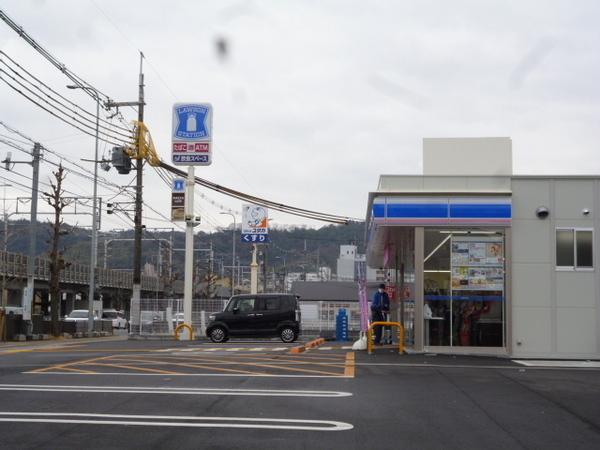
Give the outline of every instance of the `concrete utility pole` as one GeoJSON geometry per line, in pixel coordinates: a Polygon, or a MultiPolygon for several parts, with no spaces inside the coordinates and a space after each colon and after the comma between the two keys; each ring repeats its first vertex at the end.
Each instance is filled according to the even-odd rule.
{"type": "Polygon", "coordinates": [[[232,255],[231,278],[231,294],[234,295],[235,293],[235,275],[236,269],[235,265],[236,257],[236,219],[235,215],[231,212],[220,212],[220,214],[227,215],[231,215],[233,219],[232,245],[232,255]]]}
{"type": "Polygon", "coordinates": [[[33,168],[32,181],[32,194],[30,216],[30,241],[29,254],[27,262],[27,286],[24,292],[23,299],[23,320],[29,321],[28,328],[28,334],[32,334],[33,328],[31,321],[32,306],[34,294],[34,277],[37,234],[37,209],[38,197],[39,175],[39,166],[41,155],[41,144],[35,143],[33,149],[33,159],[31,163],[33,168]]]}
{"type": "MultiPolygon", "coordinates": [[[[136,163],[136,193],[135,204],[134,227],[134,262],[133,273],[132,302],[138,302],[141,298],[141,267],[142,245],[142,207],[143,203],[142,192],[143,185],[142,181],[143,173],[143,160],[138,143],[136,163]]],[[[143,53],[140,52],[139,86],[138,107],[138,122],[143,124],[144,116],[144,87],[143,60],[143,53]]],[[[141,131],[141,126],[138,126],[138,138],[141,131]]]]}
{"type": "Polygon", "coordinates": [[[3,243],[4,257],[4,264],[2,282],[2,306],[6,307],[8,303],[8,293],[6,287],[7,256],[8,232],[8,216],[6,210],[6,187],[12,186],[12,184],[1,184],[0,186],[4,188],[3,199],[3,207],[4,229],[3,243]]]}

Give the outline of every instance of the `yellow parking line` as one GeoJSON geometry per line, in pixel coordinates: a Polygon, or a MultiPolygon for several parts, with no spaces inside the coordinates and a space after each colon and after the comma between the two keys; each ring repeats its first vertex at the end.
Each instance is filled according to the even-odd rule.
{"type": "Polygon", "coordinates": [[[172,375],[176,375],[180,374],[179,372],[169,371],[158,369],[154,369],[138,367],[134,366],[124,365],[109,363],[92,363],[88,365],[101,366],[121,368],[145,372],[156,373],[167,374],[172,375]]]}
{"type": "Polygon", "coordinates": [[[162,365],[174,365],[183,367],[196,368],[201,368],[220,371],[227,372],[239,373],[257,375],[261,372],[254,372],[236,369],[231,369],[221,368],[199,364],[180,363],[169,361],[160,361],[144,359],[128,359],[128,361],[132,361],[143,362],[148,363],[148,362],[157,364],[162,365]]]}
{"type": "Polygon", "coordinates": [[[350,352],[346,353],[346,364],[345,368],[344,373],[345,376],[354,378],[355,374],[355,356],[354,352],[350,352]]]}
{"type": "Polygon", "coordinates": [[[64,369],[67,367],[78,365],[84,365],[91,362],[107,359],[113,355],[109,356],[106,356],[84,360],[80,360],[68,363],[55,365],[30,371],[30,373],[42,373],[48,371],[53,371],[57,369],[64,369]]]}
{"type": "MultiPolygon", "coordinates": [[[[291,365],[311,365],[328,367],[341,368],[345,367],[345,360],[339,360],[337,364],[321,362],[317,362],[288,359],[277,357],[268,358],[260,357],[252,357],[248,356],[243,359],[248,359],[252,361],[263,361],[275,363],[281,362],[284,363],[288,363],[291,365]]],[[[225,365],[234,364],[240,364],[239,360],[223,359],[214,359],[214,355],[212,358],[207,355],[198,355],[194,357],[174,356],[166,356],[162,357],[171,360],[195,361],[206,362],[212,362],[216,364],[221,364],[225,365]]],[[[138,358],[147,358],[142,355],[138,358]]]]}
{"type": "Polygon", "coordinates": [[[97,372],[93,371],[86,370],[73,368],[69,367],[64,367],[59,370],[61,370],[79,373],[92,374],[97,374],[97,372]]]}

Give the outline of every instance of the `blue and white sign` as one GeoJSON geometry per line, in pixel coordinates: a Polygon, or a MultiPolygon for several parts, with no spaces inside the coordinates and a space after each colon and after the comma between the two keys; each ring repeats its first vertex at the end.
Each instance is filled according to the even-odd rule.
{"type": "Polygon", "coordinates": [[[186,179],[178,178],[173,180],[172,192],[177,193],[185,192],[185,183],[186,179]]]}
{"type": "Polygon", "coordinates": [[[262,234],[242,234],[241,237],[241,242],[246,243],[263,243],[270,242],[270,239],[268,235],[262,234]]]}
{"type": "Polygon", "coordinates": [[[242,208],[241,241],[248,243],[262,243],[269,242],[268,229],[269,222],[268,215],[268,209],[262,206],[250,204],[244,204],[242,208]]]}
{"type": "Polygon", "coordinates": [[[175,104],[173,110],[173,140],[190,141],[211,141],[211,134],[212,106],[209,104],[175,104]]]}
{"type": "Polygon", "coordinates": [[[172,162],[177,165],[210,165],[212,162],[212,105],[204,103],[178,103],[173,106],[172,131],[172,162]]]}

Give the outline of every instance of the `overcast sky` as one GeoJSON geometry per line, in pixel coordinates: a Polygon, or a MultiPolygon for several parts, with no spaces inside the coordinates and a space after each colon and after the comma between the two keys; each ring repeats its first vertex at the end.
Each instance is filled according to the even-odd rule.
{"type": "MultiPolygon", "coordinates": [[[[599,173],[600,111],[600,2],[594,1],[238,1],[87,1],[0,0],[0,7],[68,68],[118,101],[137,99],[138,48],[146,54],[146,120],[162,158],[170,161],[171,104],[180,101],[200,101],[214,104],[214,161],[211,166],[197,168],[196,175],[245,192],[303,208],[364,218],[368,192],[375,189],[380,173],[419,174],[422,169],[421,153],[422,137],[509,136],[512,142],[515,174],[556,174],[599,173]],[[219,56],[216,43],[219,38],[227,42],[227,54],[219,56]]],[[[0,119],[71,159],[93,158],[94,141],[50,116],[0,82],[0,119]]],[[[86,95],[63,88],[70,82],[6,25],[0,21],[0,49],[64,95],[93,111],[95,105],[86,95]]],[[[201,189],[207,198],[199,200],[205,231],[230,224],[230,216],[219,215],[220,208],[241,211],[241,202],[201,189]]],[[[144,201],[169,216],[170,190],[149,167],[145,172],[144,201]]],[[[69,187],[90,196],[92,183],[69,174],[69,187]]],[[[273,212],[274,224],[320,224],[273,212]]],[[[103,229],[127,227],[126,221],[103,217],[103,229]]],[[[118,176],[114,169],[103,176],[124,186],[133,176],[118,176]]],[[[168,222],[146,219],[148,227],[171,226],[168,222]]],[[[22,164],[14,170],[30,177],[31,168],[22,164]]],[[[7,188],[7,197],[26,195],[24,191],[7,188]]],[[[89,224],[89,216],[81,216],[78,223],[89,224]]],[[[28,179],[2,174],[28,184],[28,179]]],[[[101,187],[100,194],[105,198],[112,196],[101,187]]],[[[49,180],[46,164],[41,178],[49,180]]],[[[135,113],[126,111],[127,119],[135,119],[135,113]]],[[[146,210],[144,216],[157,218],[156,214],[146,210]]],[[[8,149],[0,144],[2,159],[8,149]]]]}

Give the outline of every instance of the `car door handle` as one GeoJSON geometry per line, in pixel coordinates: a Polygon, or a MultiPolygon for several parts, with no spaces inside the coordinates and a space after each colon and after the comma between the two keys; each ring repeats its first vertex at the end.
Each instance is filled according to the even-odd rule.
{"type": "Polygon", "coordinates": [[[258,313],[254,315],[257,317],[261,317],[264,315],[260,313],[258,313]]]}
{"type": "Polygon", "coordinates": [[[256,315],[254,313],[250,313],[246,316],[250,317],[254,317],[256,315]]]}

